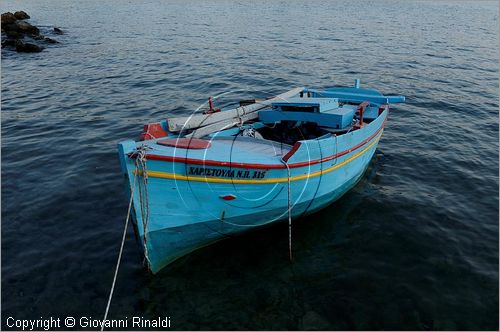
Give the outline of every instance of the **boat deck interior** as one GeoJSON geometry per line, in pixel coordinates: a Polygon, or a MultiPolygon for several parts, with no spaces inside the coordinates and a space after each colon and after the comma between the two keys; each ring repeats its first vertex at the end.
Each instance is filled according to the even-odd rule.
{"type": "MultiPolygon", "coordinates": [[[[251,122],[246,123],[242,128],[233,128],[218,132],[214,135],[210,135],[211,138],[219,139],[225,136],[244,136],[266,141],[293,146],[297,141],[315,139],[332,135],[341,135],[359,128],[360,114],[358,110],[360,103],[338,103],[331,105],[330,109],[320,110],[320,106],[315,106],[312,98],[309,100],[294,102],[283,102],[272,105],[271,109],[259,112],[259,118],[251,122]]],[[[378,117],[379,113],[379,106],[367,106],[363,113],[363,124],[369,123],[378,117]]],[[[316,100],[321,98],[314,98],[316,100]]]]}

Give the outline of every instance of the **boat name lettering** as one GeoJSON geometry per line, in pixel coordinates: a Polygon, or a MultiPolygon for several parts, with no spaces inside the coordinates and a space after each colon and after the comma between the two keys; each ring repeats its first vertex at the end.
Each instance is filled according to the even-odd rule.
{"type": "Polygon", "coordinates": [[[248,170],[243,170],[225,169],[215,168],[193,167],[189,167],[188,175],[207,176],[219,177],[230,178],[258,179],[264,178],[266,174],[266,171],[248,170]]]}

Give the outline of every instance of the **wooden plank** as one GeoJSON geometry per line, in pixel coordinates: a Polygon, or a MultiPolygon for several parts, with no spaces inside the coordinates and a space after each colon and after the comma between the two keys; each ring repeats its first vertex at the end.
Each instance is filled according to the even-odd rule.
{"type": "MultiPolygon", "coordinates": [[[[240,119],[236,118],[232,118],[226,120],[220,121],[197,129],[191,133],[185,136],[186,137],[200,138],[215,132],[227,129],[234,127],[240,123],[240,119]]],[[[241,116],[241,122],[244,122],[258,118],[258,112],[255,112],[241,116]]]]}
{"type": "Polygon", "coordinates": [[[261,104],[254,104],[237,108],[232,110],[208,114],[193,115],[189,117],[183,117],[171,118],[167,119],[168,127],[171,132],[177,132],[183,130],[192,129],[231,119],[236,118],[245,114],[254,112],[257,110],[267,107],[269,105],[264,102],[261,104]]]}
{"type": "Polygon", "coordinates": [[[282,94],[278,95],[271,99],[266,100],[262,102],[236,108],[231,110],[209,114],[203,114],[193,115],[189,117],[179,117],[167,119],[169,131],[174,132],[178,132],[182,130],[192,129],[213,124],[219,122],[237,118],[247,114],[253,113],[264,108],[269,106],[273,101],[280,100],[285,100],[295,96],[305,89],[303,87],[293,89],[282,94]]]}

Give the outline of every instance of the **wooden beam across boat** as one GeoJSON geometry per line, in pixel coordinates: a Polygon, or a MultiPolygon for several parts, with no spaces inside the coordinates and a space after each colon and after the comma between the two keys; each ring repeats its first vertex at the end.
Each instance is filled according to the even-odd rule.
{"type": "Polygon", "coordinates": [[[379,104],[388,104],[401,103],[405,102],[405,96],[389,96],[370,94],[366,94],[353,92],[337,91],[334,90],[328,91],[329,90],[321,91],[313,89],[308,89],[304,92],[311,92],[316,94],[321,97],[330,98],[337,98],[340,100],[359,102],[368,101],[372,103],[379,104]]]}
{"type": "Polygon", "coordinates": [[[261,102],[239,107],[231,110],[208,114],[199,114],[186,117],[182,117],[170,118],[167,120],[169,131],[173,132],[177,132],[184,130],[199,128],[221,122],[225,122],[225,124],[220,126],[222,128],[244,116],[247,121],[258,117],[257,111],[267,107],[274,101],[279,100],[285,100],[295,96],[305,89],[303,87],[299,87],[261,102]]]}

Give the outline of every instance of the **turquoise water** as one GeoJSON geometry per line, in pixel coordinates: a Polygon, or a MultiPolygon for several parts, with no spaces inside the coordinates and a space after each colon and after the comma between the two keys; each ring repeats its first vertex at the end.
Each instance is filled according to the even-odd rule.
{"type": "Polygon", "coordinates": [[[186,257],[153,277],[142,269],[141,252],[130,227],[126,240],[125,250],[109,318],[170,316],[173,329],[485,329],[498,330],[498,159],[498,6],[497,2],[427,1],[254,2],[210,1],[66,1],[28,0],[1,2],[2,11],[23,9],[43,32],[57,25],[67,33],[55,38],[62,42],[34,55],[2,51],[2,96],[2,328],[6,328],[6,318],[29,319],[52,316],[102,319],[116,261],[128,203],[116,153],[117,141],[138,136],[144,123],[161,120],[172,114],[188,114],[209,96],[233,90],[233,98],[265,97],[299,86],[351,85],[359,77],[364,86],[407,96],[407,103],[393,107],[383,136],[366,176],[353,190],[336,203],[294,225],[294,264],[288,261],[288,228],[279,226],[224,241],[186,257]]]}

